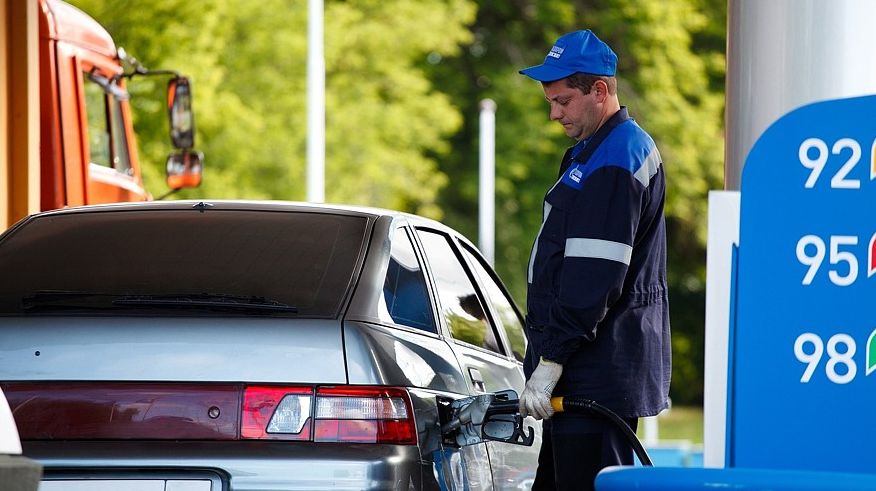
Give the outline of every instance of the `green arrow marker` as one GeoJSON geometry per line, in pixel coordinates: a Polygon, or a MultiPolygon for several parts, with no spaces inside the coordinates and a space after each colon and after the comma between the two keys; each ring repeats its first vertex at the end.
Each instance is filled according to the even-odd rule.
{"type": "Polygon", "coordinates": [[[870,335],[868,339],[867,345],[866,368],[866,375],[870,375],[876,368],[876,329],[870,335]]]}

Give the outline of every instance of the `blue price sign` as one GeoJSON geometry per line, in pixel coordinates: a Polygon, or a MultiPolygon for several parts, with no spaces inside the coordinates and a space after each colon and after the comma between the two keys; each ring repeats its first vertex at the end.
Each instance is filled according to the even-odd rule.
{"type": "Polygon", "coordinates": [[[876,426],[871,415],[876,403],[876,233],[876,96],[815,103],[798,109],[779,119],[760,137],[747,158],[742,181],[739,249],[736,263],[735,326],[731,334],[731,354],[727,462],[729,466],[876,473],[870,449],[876,440],[876,426]]]}

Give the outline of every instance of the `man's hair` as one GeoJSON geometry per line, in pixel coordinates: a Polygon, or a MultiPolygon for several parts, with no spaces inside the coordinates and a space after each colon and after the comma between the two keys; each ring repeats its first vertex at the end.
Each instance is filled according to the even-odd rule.
{"type": "Polygon", "coordinates": [[[571,75],[565,79],[568,87],[573,88],[577,88],[582,91],[583,94],[589,94],[593,85],[597,80],[602,80],[607,84],[609,95],[614,95],[617,90],[617,79],[614,77],[594,75],[580,72],[578,72],[571,75]]]}

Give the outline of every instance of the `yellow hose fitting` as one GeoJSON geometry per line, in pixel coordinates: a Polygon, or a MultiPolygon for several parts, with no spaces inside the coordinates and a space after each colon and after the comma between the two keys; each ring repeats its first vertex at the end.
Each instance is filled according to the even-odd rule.
{"type": "Polygon", "coordinates": [[[551,398],[551,405],[555,412],[564,412],[563,400],[564,400],[563,396],[557,396],[551,398]]]}

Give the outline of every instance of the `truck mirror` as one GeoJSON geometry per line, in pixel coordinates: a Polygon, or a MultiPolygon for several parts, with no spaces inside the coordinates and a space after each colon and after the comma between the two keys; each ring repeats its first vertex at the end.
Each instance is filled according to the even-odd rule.
{"type": "Polygon", "coordinates": [[[166,182],[169,187],[174,190],[199,186],[202,175],[203,155],[199,152],[195,152],[188,150],[183,150],[179,152],[168,155],[166,166],[166,182]]]}
{"type": "Polygon", "coordinates": [[[170,135],[174,147],[183,150],[191,150],[194,146],[194,136],[195,132],[194,117],[192,109],[190,84],[188,78],[178,76],[171,79],[168,84],[167,96],[170,125],[170,135]]]}

